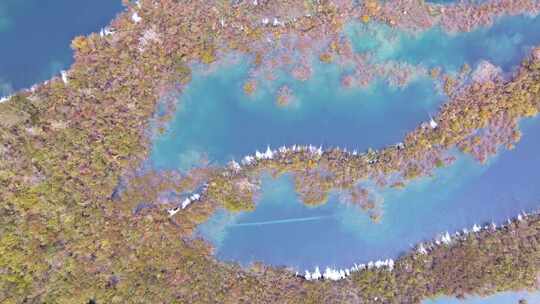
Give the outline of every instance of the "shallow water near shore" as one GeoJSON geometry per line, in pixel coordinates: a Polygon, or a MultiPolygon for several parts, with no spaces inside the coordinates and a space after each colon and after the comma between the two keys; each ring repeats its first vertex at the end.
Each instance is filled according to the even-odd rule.
{"type": "MultiPolygon", "coordinates": [[[[274,148],[296,144],[309,144],[326,147],[338,146],[363,151],[369,147],[380,148],[401,141],[407,132],[436,113],[439,105],[447,99],[438,93],[432,80],[419,75],[404,89],[391,87],[382,78],[365,88],[344,89],[340,84],[342,70],[334,65],[315,62],[313,77],[304,83],[280,72],[275,81],[261,84],[253,96],[247,96],[242,89],[251,67],[249,57],[239,57],[237,61],[219,67],[212,72],[204,72],[204,66],[195,67],[192,81],[180,96],[178,108],[166,132],[155,139],[150,159],[152,165],[160,169],[176,169],[185,170],[208,162],[221,165],[233,159],[237,160],[258,150],[265,150],[267,146],[274,148]],[[285,84],[293,91],[292,101],[288,106],[280,107],[276,103],[278,89],[285,84]]],[[[493,27],[481,28],[469,33],[447,34],[436,28],[420,33],[415,36],[391,29],[384,25],[373,23],[363,25],[347,27],[345,31],[353,40],[358,52],[375,52],[375,61],[380,62],[395,60],[430,68],[442,66],[446,71],[457,72],[465,62],[474,67],[481,60],[485,59],[509,72],[523,57],[530,46],[540,42],[540,17],[515,16],[500,18],[493,27]]]]}
{"type": "Polygon", "coordinates": [[[374,223],[366,214],[355,207],[348,206],[339,202],[337,195],[332,196],[326,204],[318,207],[307,207],[299,201],[290,178],[286,175],[275,180],[266,175],[263,179],[262,197],[254,212],[242,212],[236,215],[221,211],[199,227],[199,233],[214,244],[218,258],[247,265],[256,260],[278,266],[285,265],[301,271],[319,266],[349,267],[355,263],[365,263],[376,259],[396,258],[417,243],[431,240],[438,235],[447,231],[451,233],[480,224],[491,222],[502,223],[523,211],[534,211],[539,207],[540,192],[535,181],[540,180],[540,171],[530,169],[540,167],[540,145],[535,136],[540,130],[540,119],[523,122],[524,136],[514,151],[504,151],[483,166],[463,154],[451,167],[438,169],[432,178],[425,178],[412,182],[404,189],[388,189],[378,190],[378,195],[384,199],[384,213],[379,223],[374,223]]]}
{"type": "Polygon", "coordinates": [[[254,154],[255,150],[263,151],[269,146],[274,149],[295,144],[311,144],[328,148],[336,146],[362,151],[370,147],[380,148],[398,142],[419,123],[429,119],[429,114],[435,112],[444,99],[435,89],[432,80],[420,77],[403,89],[391,87],[384,81],[378,81],[365,89],[342,90],[339,83],[339,69],[320,63],[315,66],[314,77],[306,82],[295,81],[290,76],[283,76],[271,87],[264,87],[253,96],[246,96],[242,87],[247,77],[249,63],[243,62],[219,69],[211,74],[195,72],[193,79],[180,98],[177,112],[166,133],[156,138],[154,142],[151,161],[155,167],[186,170],[193,166],[201,164],[205,158],[213,163],[224,164],[233,159],[239,160],[247,154],[254,154]],[[283,107],[277,106],[275,89],[285,83],[294,90],[295,98],[289,106],[283,107]]]}
{"type": "Polygon", "coordinates": [[[0,81],[0,96],[25,88],[46,80],[57,74],[63,69],[67,69],[73,61],[73,53],[70,47],[71,40],[78,35],[86,35],[92,32],[97,32],[111,21],[117,13],[121,12],[123,8],[120,0],[102,0],[84,1],[62,0],[49,1],[41,0],[2,0],[0,4],[0,40],[2,44],[0,50],[0,81]],[[36,32],[36,27],[40,28],[36,32]]]}
{"type": "Polygon", "coordinates": [[[392,29],[388,26],[372,23],[367,25],[359,24],[349,25],[346,30],[347,35],[352,39],[356,50],[360,52],[371,52],[373,61],[382,62],[389,60],[403,61],[412,64],[420,64],[428,68],[440,67],[449,72],[458,72],[465,62],[473,68],[482,60],[486,60],[502,68],[504,72],[511,72],[513,67],[521,62],[522,58],[527,55],[530,48],[540,43],[540,16],[534,17],[520,15],[502,17],[496,20],[493,26],[479,28],[467,33],[447,34],[438,27],[422,32],[414,34],[392,29]]]}

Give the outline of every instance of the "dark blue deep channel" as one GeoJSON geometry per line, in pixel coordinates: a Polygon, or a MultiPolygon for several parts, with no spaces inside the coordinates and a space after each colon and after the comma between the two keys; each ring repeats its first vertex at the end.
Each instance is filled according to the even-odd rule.
{"type": "Polygon", "coordinates": [[[1,0],[0,5],[0,96],[7,95],[12,92],[46,80],[57,74],[63,69],[68,69],[73,60],[70,45],[73,38],[79,35],[85,35],[95,32],[99,32],[101,28],[106,26],[123,8],[120,0],[1,0]]]}

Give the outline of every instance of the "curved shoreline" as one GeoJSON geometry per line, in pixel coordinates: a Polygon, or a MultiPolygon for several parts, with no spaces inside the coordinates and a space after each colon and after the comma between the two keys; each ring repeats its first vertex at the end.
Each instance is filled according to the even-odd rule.
{"type": "Polygon", "coordinates": [[[321,273],[318,265],[313,272],[305,269],[305,276],[297,272],[295,276],[303,278],[308,281],[327,280],[336,281],[346,279],[356,272],[374,269],[381,269],[389,271],[393,271],[395,266],[400,264],[403,257],[416,254],[416,258],[422,255],[428,255],[437,248],[444,247],[458,246],[463,242],[473,235],[482,234],[482,238],[490,238],[490,233],[494,233],[502,231],[508,230],[511,225],[520,225],[523,221],[526,225],[530,217],[532,223],[540,217],[540,211],[528,213],[523,212],[511,219],[507,219],[506,223],[498,225],[493,222],[480,225],[474,224],[470,229],[464,228],[451,234],[448,232],[442,233],[432,241],[419,243],[413,247],[414,250],[399,257],[395,260],[391,258],[383,260],[371,261],[366,263],[356,264],[348,269],[334,269],[326,266],[324,273],[321,273]]]}

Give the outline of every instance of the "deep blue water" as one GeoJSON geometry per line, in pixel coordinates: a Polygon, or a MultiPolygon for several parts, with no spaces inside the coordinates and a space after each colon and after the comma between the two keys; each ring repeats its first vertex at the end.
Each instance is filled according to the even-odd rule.
{"type": "Polygon", "coordinates": [[[289,178],[285,177],[273,180],[269,177],[264,177],[262,198],[254,212],[244,212],[234,216],[223,211],[200,227],[200,232],[216,245],[218,257],[224,260],[237,261],[245,265],[255,261],[262,261],[270,264],[290,266],[301,270],[318,266],[350,267],[354,263],[363,263],[373,260],[397,257],[419,242],[431,240],[437,235],[446,231],[453,232],[479,224],[491,222],[501,223],[523,211],[533,211],[540,207],[540,189],[536,183],[540,178],[540,171],[530,168],[540,168],[540,143],[537,135],[540,131],[540,119],[523,122],[524,136],[514,151],[504,151],[484,165],[480,165],[469,157],[464,155],[458,157],[458,161],[450,167],[438,169],[433,178],[425,178],[412,182],[404,189],[374,189],[384,201],[384,213],[380,223],[374,224],[365,213],[357,209],[338,202],[337,196],[331,198],[327,204],[315,208],[305,206],[299,201],[289,178]]]}
{"type": "Polygon", "coordinates": [[[346,32],[353,41],[356,50],[360,52],[372,52],[374,61],[379,62],[390,60],[404,61],[413,64],[421,64],[429,68],[440,66],[450,72],[457,72],[465,62],[474,68],[480,60],[487,60],[496,65],[502,67],[505,72],[510,72],[515,65],[520,63],[531,47],[540,44],[540,17],[517,16],[499,18],[492,27],[481,27],[471,32],[447,35],[438,27],[417,34],[413,34],[393,29],[387,26],[373,23],[366,25],[360,24],[350,25],[346,32]]]}
{"type": "Polygon", "coordinates": [[[73,60],[70,45],[72,39],[78,35],[84,35],[98,31],[109,23],[123,8],[120,0],[1,0],[0,5],[0,96],[5,95],[14,90],[25,88],[48,79],[52,76],[58,74],[60,70],[69,68],[73,60]]]}

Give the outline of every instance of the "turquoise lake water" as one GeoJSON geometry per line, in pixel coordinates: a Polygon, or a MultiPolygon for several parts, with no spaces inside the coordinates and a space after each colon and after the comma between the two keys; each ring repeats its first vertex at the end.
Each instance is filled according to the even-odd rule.
{"type": "Polygon", "coordinates": [[[465,62],[473,67],[481,60],[487,60],[500,67],[506,72],[511,71],[513,67],[521,61],[531,47],[540,44],[540,17],[519,16],[501,17],[490,27],[481,27],[469,33],[446,34],[438,27],[417,34],[413,34],[393,29],[387,26],[373,23],[366,25],[349,25],[345,33],[353,40],[354,48],[359,52],[373,52],[373,61],[378,62],[389,60],[404,61],[413,64],[421,64],[429,68],[436,67],[443,67],[445,71],[454,72],[458,71],[465,62]]]}
{"type": "Polygon", "coordinates": [[[153,144],[152,161],[157,168],[179,168],[185,170],[200,163],[203,158],[222,164],[233,159],[239,160],[247,154],[253,154],[256,149],[264,151],[269,144],[273,149],[283,145],[306,144],[346,147],[350,149],[364,150],[371,146],[380,147],[400,141],[408,131],[412,130],[418,123],[429,119],[429,113],[434,114],[444,98],[436,92],[430,79],[420,78],[404,89],[390,87],[382,80],[365,89],[341,90],[338,68],[322,64],[316,65],[313,79],[303,83],[284,76],[275,86],[287,83],[296,93],[296,100],[289,107],[281,108],[275,104],[275,90],[265,88],[252,97],[245,95],[243,88],[249,66],[244,60],[243,63],[227,67],[209,75],[195,73],[192,81],[180,99],[180,105],[167,133],[157,138],[153,144]]]}
{"type": "Polygon", "coordinates": [[[540,291],[534,292],[525,292],[507,292],[501,293],[488,297],[484,298],[480,297],[472,297],[465,300],[459,300],[452,298],[442,298],[434,300],[427,300],[422,303],[425,304],[518,304],[518,301],[523,299],[528,301],[529,304],[535,304],[540,303],[540,291]]]}
{"type": "MultiPolygon", "coordinates": [[[[332,65],[315,63],[313,78],[304,83],[282,74],[275,83],[265,85],[253,96],[245,96],[243,89],[250,66],[246,57],[239,62],[219,69],[212,73],[204,73],[195,69],[193,79],[180,98],[180,104],[167,133],[155,139],[150,162],[156,167],[186,170],[205,161],[222,164],[232,159],[238,160],[247,154],[253,154],[256,149],[264,151],[269,144],[273,149],[282,145],[307,144],[330,146],[339,146],[362,151],[369,147],[380,148],[400,141],[406,133],[435,113],[445,98],[437,93],[431,80],[419,76],[408,86],[403,89],[388,86],[385,81],[379,80],[365,89],[343,90],[339,83],[342,70],[332,65]],[[277,89],[286,83],[293,90],[295,96],[291,105],[280,109],[275,102],[277,89]]],[[[481,60],[486,59],[508,71],[521,60],[532,45],[540,44],[540,17],[515,16],[500,19],[494,27],[480,29],[470,33],[447,35],[437,28],[414,36],[377,24],[369,25],[369,31],[359,30],[358,26],[350,26],[346,31],[360,52],[376,50],[376,61],[397,60],[429,67],[441,66],[450,71],[456,71],[467,61],[473,68],[481,60]]]]}
{"type": "Polygon", "coordinates": [[[70,45],[72,39],[78,35],[84,35],[98,31],[109,23],[123,8],[120,0],[94,0],[90,1],[76,0],[1,0],[0,5],[0,73],[0,96],[4,95],[46,80],[60,72],[60,70],[69,68],[73,60],[70,45]]]}

